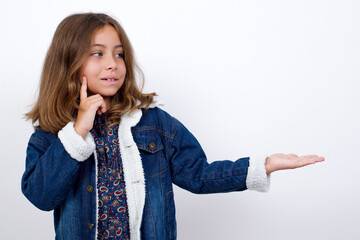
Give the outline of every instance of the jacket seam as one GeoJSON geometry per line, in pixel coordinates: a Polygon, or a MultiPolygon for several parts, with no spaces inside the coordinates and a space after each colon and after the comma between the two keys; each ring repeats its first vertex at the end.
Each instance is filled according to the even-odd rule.
{"type": "Polygon", "coordinates": [[[151,202],[149,197],[147,193],[146,196],[146,197],[149,203],[149,209],[148,209],[150,217],[151,217],[152,223],[152,228],[151,228],[153,232],[153,234],[156,238],[156,232],[154,228],[154,220],[151,209],[151,202]]]}
{"type": "Polygon", "coordinates": [[[36,138],[32,138],[30,142],[31,143],[33,143],[37,145],[41,145],[42,147],[47,148],[49,145],[47,142],[43,141],[40,139],[36,138]]]}
{"type": "Polygon", "coordinates": [[[172,139],[175,137],[170,135],[173,135],[171,134],[170,134],[164,131],[159,129],[155,126],[145,126],[147,127],[143,127],[135,129],[132,130],[133,133],[136,133],[144,131],[151,131],[155,130],[156,131],[161,135],[169,138],[172,139]]]}
{"type": "MultiPolygon", "coordinates": [[[[176,236],[176,232],[175,230],[173,234],[171,234],[171,223],[169,218],[170,216],[170,211],[169,213],[170,209],[168,205],[167,211],[168,213],[168,217],[167,221],[168,219],[169,231],[170,239],[174,238],[176,236]]],[[[168,191],[167,194],[167,203],[169,203],[169,193],[172,193],[173,195],[173,191],[168,191]]]]}
{"type": "Polygon", "coordinates": [[[175,122],[173,132],[173,138],[169,138],[171,139],[171,141],[168,147],[169,149],[168,148],[168,153],[169,153],[168,157],[169,159],[171,155],[172,156],[171,148],[175,139],[176,133],[177,135],[179,123],[177,121],[173,121],[175,122]]]}
{"type": "Polygon", "coordinates": [[[156,174],[150,176],[145,174],[146,176],[150,178],[160,175],[165,172],[169,170],[169,166],[168,168],[156,174]]]}
{"type": "Polygon", "coordinates": [[[197,180],[195,180],[191,178],[184,176],[181,177],[184,178],[185,178],[194,182],[198,182],[206,180],[219,180],[217,179],[222,180],[228,178],[243,176],[247,175],[245,174],[246,175],[242,174],[235,174],[233,175],[228,176],[213,178],[204,178],[197,180]]]}

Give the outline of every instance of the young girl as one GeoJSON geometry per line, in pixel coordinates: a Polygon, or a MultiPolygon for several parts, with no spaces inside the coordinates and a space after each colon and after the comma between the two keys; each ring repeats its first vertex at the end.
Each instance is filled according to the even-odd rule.
{"type": "Polygon", "coordinates": [[[22,180],[22,192],[37,208],[48,211],[54,210],[54,222],[57,239],[105,239],[109,238],[122,239],[176,239],[175,209],[172,183],[195,193],[211,193],[237,191],[248,189],[263,191],[267,191],[269,173],[282,169],[295,168],[325,160],[315,155],[299,157],[295,155],[275,154],[263,159],[243,158],[234,161],[217,161],[209,164],[201,147],[193,135],[177,120],[159,108],[154,93],[143,94],[136,84],[136,71],[142,75],[136,64],[131,44],[123,29],[116,20],[104,14],[87,13],[69,16],[62,21],[56,31],[46,57],[43,68],[38,99],[34,107],[26,116],[36,124],[36,128],[29,141],[27,150],[26,167],[22,180]]]}

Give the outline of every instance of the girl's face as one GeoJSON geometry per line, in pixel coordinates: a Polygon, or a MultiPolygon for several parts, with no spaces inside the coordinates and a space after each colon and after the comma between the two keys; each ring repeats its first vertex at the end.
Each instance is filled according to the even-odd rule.
{"type": "Polygon", "coordinates": [[[94,33],[91,44],[89,55],[86,59],[81,69],[81,76],[85,76],[87,79],[87,88],[90,95],[95,94],[101,94],[105,99],[109,99],[116,94],[123,84],[126,73],[126,69],[123,57],[123,50],[121,42],[117,33],[113,27],[109,25],[106,25],[99,29],[94,33]]]}

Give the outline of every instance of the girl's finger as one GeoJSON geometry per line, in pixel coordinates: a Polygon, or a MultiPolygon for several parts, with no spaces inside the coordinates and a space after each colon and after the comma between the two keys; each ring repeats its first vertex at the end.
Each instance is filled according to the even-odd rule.
{"type": "Polygon", "coordinates": [[[321,156],[319,156],[316,158],[316,162],[321,162],[325,160],[325,158],[321,156]]]}
{"type": "Polygon", "coordinates": [[[106,112],[107,111],[105,102],[103,101],[101,105],[98,109],[98,111],[97,111],[99,115],[106,112]]]}
{"type": "Polygon", "coordinates": [[[300,156],[299,159],[300,160],[306,160],[304,161],[311,159],[313,159],[317,157],[317,155],[302,155],[304,156],[300,156]]]}
{"type": "Polygon", "coordinates": [[[85,76],[83,76],[83,79],[80,91],[80,100],[83,100],[87,98],[87,81],[85,76]]]}

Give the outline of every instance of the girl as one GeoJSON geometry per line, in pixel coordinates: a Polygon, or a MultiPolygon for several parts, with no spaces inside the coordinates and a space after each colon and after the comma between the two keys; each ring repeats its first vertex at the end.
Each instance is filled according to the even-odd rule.
{"type": "Polygon", "coordinates": [[[54,220],[56,239],[105,239],[109,238],[122,239],[177,239],[172,183],[195,193],[211,193],[237,191],[248,189],[263,191],[267,191],[270,173],[277,170],[295,168],[325,160],[315,155],[299,157],[295,155],[276,154],[263,159],[241,158],[234,162],[228,161],[218,161],[208,164],[203,150],[193,135],[177,120],[159,108],[154,93],[143,94],[136,84],[136,71],[142,75],[136,64],[130,42],[124,31],[117,21],[104,14],[85,13],[72,15],[64,19],[57,28],[43,66],[38,100],[27,116],[37,126],[28,143],[25,171],[22,180],[22,192],[36,207],[47,211],[54,210],[54,220]]]}

